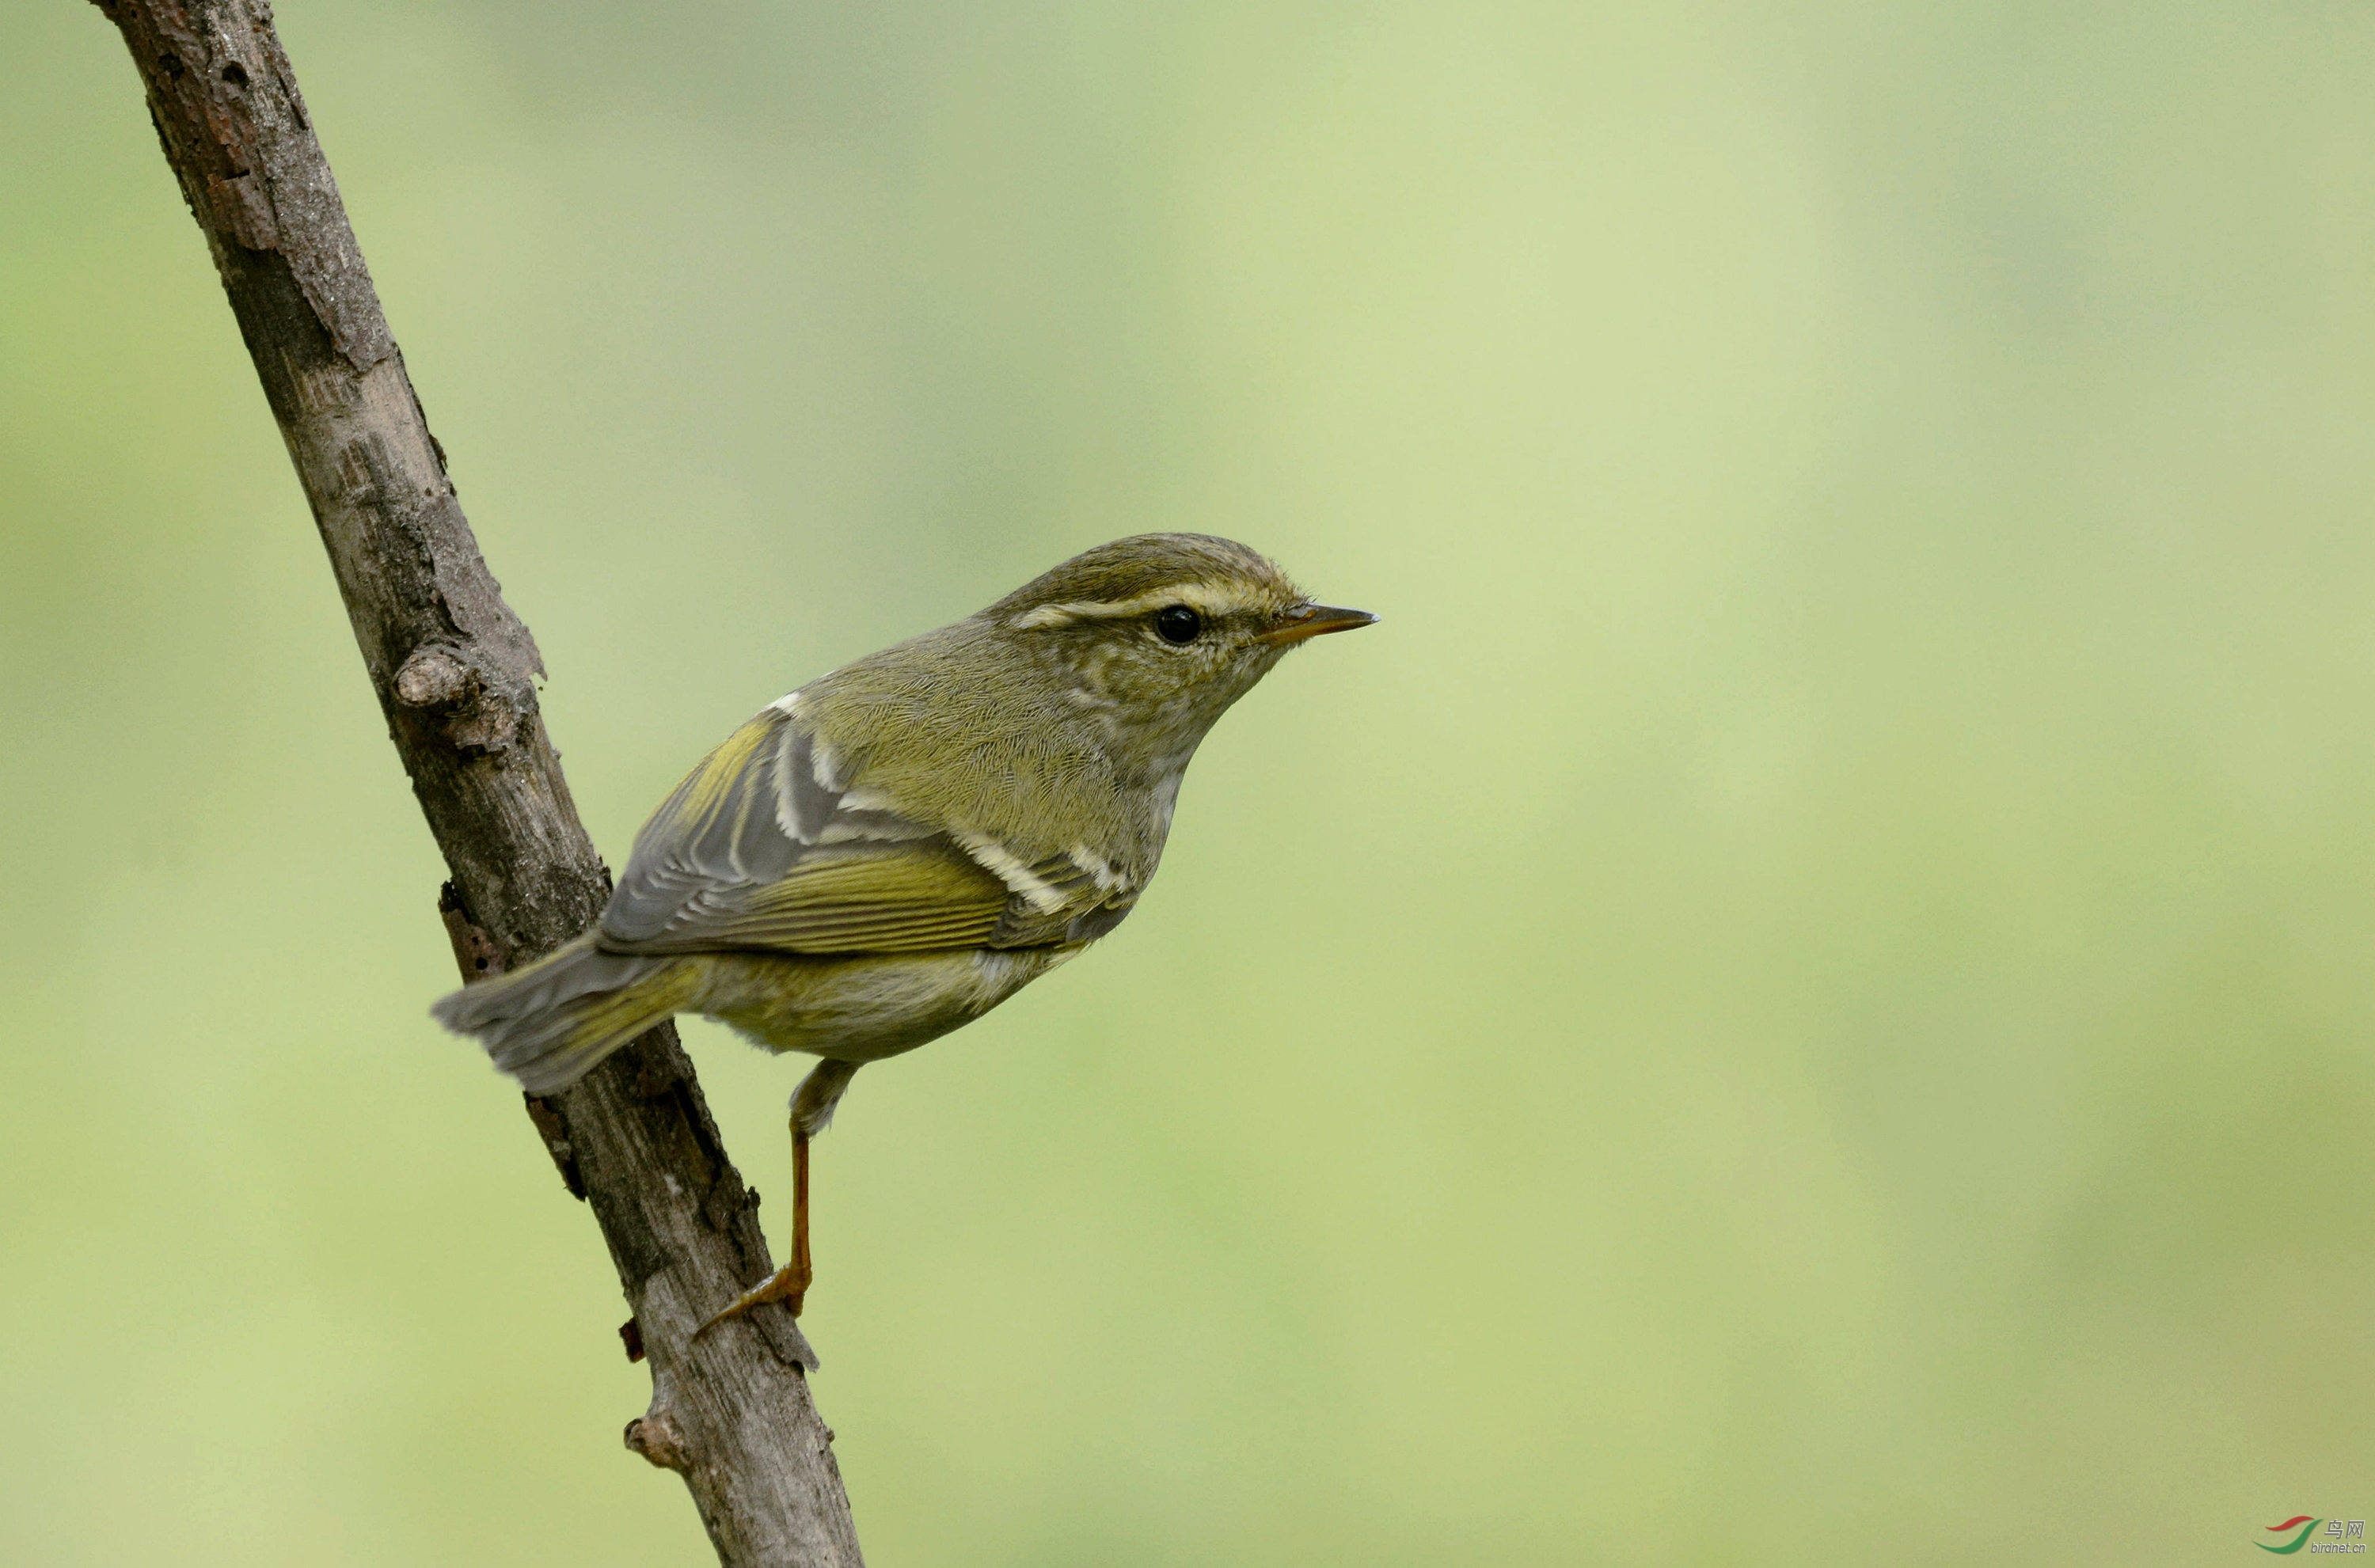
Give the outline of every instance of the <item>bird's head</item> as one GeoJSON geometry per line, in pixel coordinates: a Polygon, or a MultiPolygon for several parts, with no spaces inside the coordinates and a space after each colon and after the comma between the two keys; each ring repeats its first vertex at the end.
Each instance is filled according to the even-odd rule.
{"type": "Polygon", "coordinates": [[[1104,719],[1115,744],[1143,766],[1176,770],[1212,724],[1294,645],[1315,636],[1372,624],[1374,614],[1314,603],[1263,555],[1229,539],[1193,534],[1150,534],[1113,541],[1069,560],[991,606],[982,616],[1057,680],[1066,701],[1104,719]]]}

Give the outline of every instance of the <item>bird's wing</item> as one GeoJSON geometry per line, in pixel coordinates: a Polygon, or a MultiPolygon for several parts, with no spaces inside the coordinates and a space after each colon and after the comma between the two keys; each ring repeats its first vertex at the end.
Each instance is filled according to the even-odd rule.
{"type": "Polygon", "coordinates": [[[1118,917],[1096,918],[1113,900],[1112,878],[1064,854],[1024,860],[987,835],[916,821],[842,775],[842,763],[798,716],[796,697],[762,712],[703,760],[645,824],[601,920],[601,944],[613,950],[644,952],[758,949],[808,954],[892,953],[985,946],[1031,946],[1100,936],[1118,917]]]}

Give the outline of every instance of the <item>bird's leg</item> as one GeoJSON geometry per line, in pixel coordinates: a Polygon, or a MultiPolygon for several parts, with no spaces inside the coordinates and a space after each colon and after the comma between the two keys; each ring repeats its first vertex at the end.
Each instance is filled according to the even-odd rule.
{"type": "Polygon", "coordinates": [[[789,1118],[794,1170],[794,1229],[788,1261],[771,1278],[750,1290],[702,1325],[695,1337],[724,1321],[742,1315],[757,1306],[777,1302],[787,1303],[794,1316],[799,1316],[812,1277],[809,1234],[809,1141],[815,1133],[822,1130],[859,1064],[827,1060],[811,1072],[793,1099],[789,1118]]]}
{"type": "Polygon", "coordinates": [[[795,1120],[792,1126],[794,1170],[794,1232],[791,1258],[787,1267],[798,1281],[789,1296],[791,1310],[796,1318],[800,1314],[806,1290],[813,1279],[809,1247],[809,1137],[795,1120]]]}
{"type": "Polygon", "coordinates": [[[802,1310],[805,1293],[812,1279],[808,1234],[809,1138],[795,1117],[791,1125],[794,1168],[794,1233],[790,1256],[786,1265],[768,1279],[748,1291],[696,1329],[696,1338],[719,1323],[739,1316],[755,1307],[775,1302],[786,1302],[796,1318],[802,1310]]]}

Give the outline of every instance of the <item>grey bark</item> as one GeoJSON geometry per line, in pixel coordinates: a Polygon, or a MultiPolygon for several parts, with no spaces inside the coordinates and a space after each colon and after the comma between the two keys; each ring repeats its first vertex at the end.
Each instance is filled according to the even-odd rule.
{"type": "MultiPolygon", "coordinates": [[[[374,692],[452,878],[440,902],[467,979],[548,951],[588,926],[605,902],[609,877],[579,819],[538,709],[538,651],[486,569],[388,327],[265,0],[95,0],[130,48],[164,152],[207,244],[326,547],[374,692]]],[[[649,1358],[654,1397],[625,1437],[631,1450],[682,1475],[723,1563],[857,1565],[861,1560],[838,1468],[806,1381],[815,1357],[786,1310],[771,1306],[694,1341],[702,1318],[771,1271],[755,1199],[729,1161],[672,1025],[649,1032],[561,1096],[529,1100],[528,1112],[571,1192],[590,1204],[633,1313],[622,1335],[649,1358]]]]}

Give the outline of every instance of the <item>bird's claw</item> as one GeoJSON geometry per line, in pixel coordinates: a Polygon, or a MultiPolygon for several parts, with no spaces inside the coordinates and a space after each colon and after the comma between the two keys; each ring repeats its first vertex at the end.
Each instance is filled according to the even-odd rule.
{"type": "Polygon", "coordinates": [[[696,1338],[720,1323],[744,1315],[756,1307],[778,1302],[787,1303],[795,1319],[800,1315],[806,1291],[811,1282],[811,1272],[796,1262],[787,1264],[769,1279],[748,1291],[701,1326],[693,1334],[696,1338]]]}

